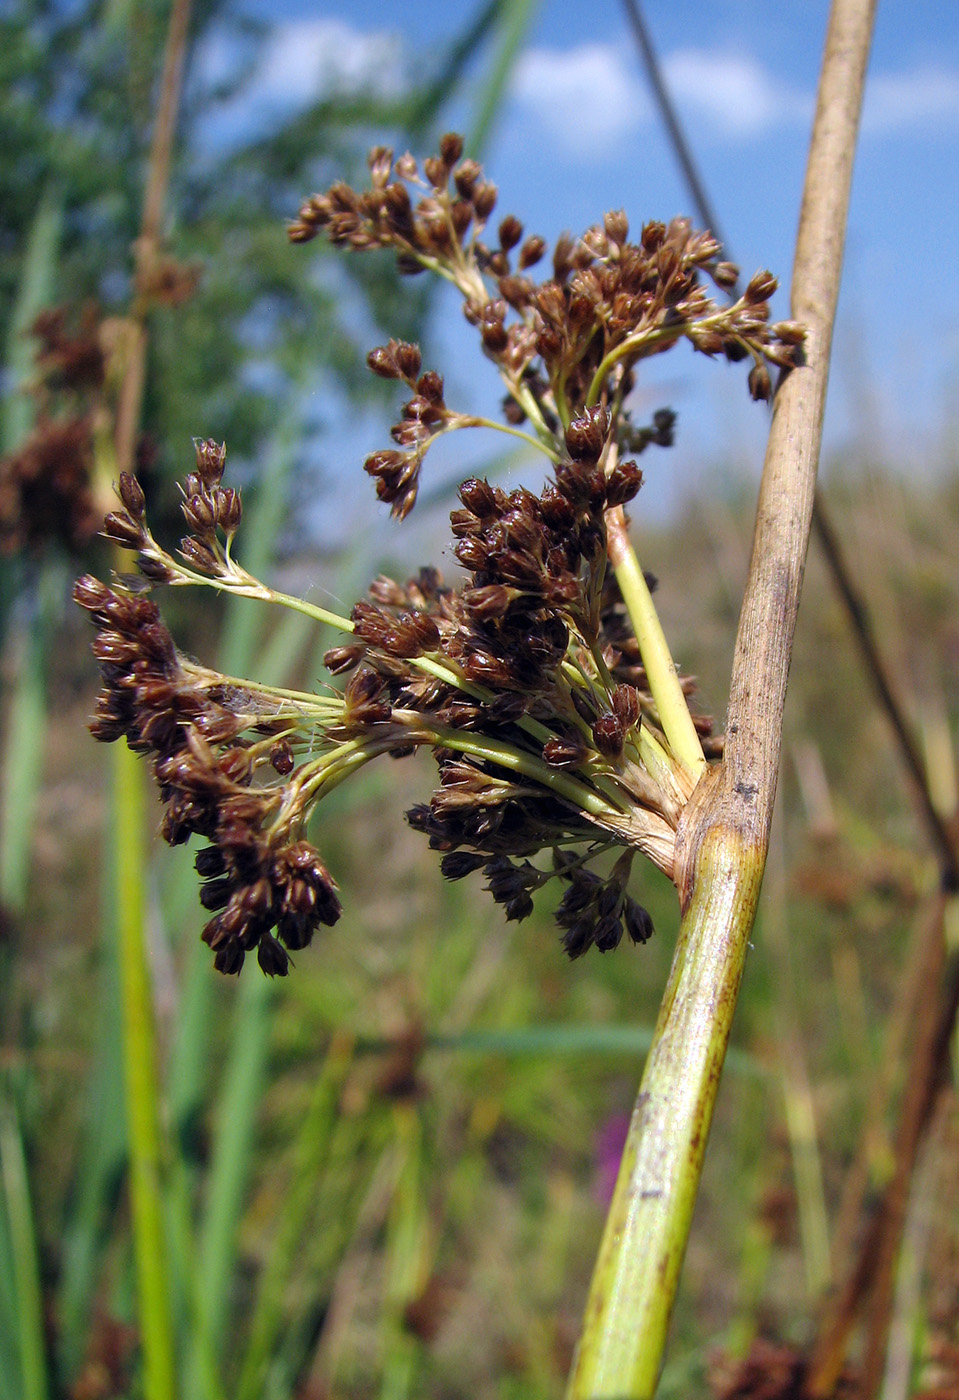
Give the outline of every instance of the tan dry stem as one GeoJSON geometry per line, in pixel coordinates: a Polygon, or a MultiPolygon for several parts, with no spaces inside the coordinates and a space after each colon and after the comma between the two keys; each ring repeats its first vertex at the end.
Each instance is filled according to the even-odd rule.
{"type": "Polygon", "coordinates": [[[146,308],[142,303],[158,253],[180,95],[191,4],[191,0],[174,0],[165,50],[159,101],[149,158],[140,235],[135,246],[136,284],[141,293],[140,302],[130,315],[131,340],[116,412],[115,447],[117,472],[132,471],[136,439],[139,428],[145,382],[147,341],[145,320],[146,308]]]}
{"type": "Polygon", "coordinates": [[[674,961],[630,1130],[592,1284],[583,1332],[568,1392],[570,1400],[648,1400],[655,1392],[718,1084],[762,879],[777,783],[785,692],[809,533],[858,124],[876,0],[833,0],[822,70],[793,271],[792,316],[807,326],[807,367],[788,375],[778,391],[760,491],[754,541],[734,660],[725,759],[720,769],[701,782],[679,827],[676,870],[684,915],[674,961]]]}

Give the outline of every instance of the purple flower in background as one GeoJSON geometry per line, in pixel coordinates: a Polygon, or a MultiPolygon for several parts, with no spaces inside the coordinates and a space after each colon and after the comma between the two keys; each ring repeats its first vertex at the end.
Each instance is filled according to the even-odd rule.
{"type": "Polygon", "coordinates": [[[608,1118],[601,1127],[596,1135],[595,1167],[593,1194],[596,1200],[606,1208],[611,1202],[629,1127],[629,1115],[622,1113],[608,1118]]]}

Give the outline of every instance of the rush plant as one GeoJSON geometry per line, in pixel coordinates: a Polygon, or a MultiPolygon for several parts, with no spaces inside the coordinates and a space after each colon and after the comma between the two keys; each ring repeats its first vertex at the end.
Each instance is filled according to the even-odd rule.
{"type": "Polygon", "coordinates": [[[452,134],[424,164],[375,149],[366,191],[339,184],[305,202],[289,233],[300,244],[322,235],[357,252],[391,249],[405,273],[428,271],[452,283],[506,389],[501,420],[456,411],[416,346],[395,340],[369,354],[370,369],[403,387],[406,398],[388,446],[365,461],[379,495],[401,519],[413,508],[430,444],[457,429],[492,427],[527,441],[548,459],[551,475],[539,493],[469,478],[450,520],[463,576],[449,583],[429,568],[404,584],[380,577],[347,618],[276,590],[244,569],[234,552],[241,498],[224,480],[225,448],[202,440],[182,489],[187,532],[175,556],[152,535],[139,482],[122,472],[104,534],[137,557],[135,582],[78,580],[74,597],[92,616],[104,683],[92,731],[149,756],[164,805],[163,836],[175,846],[196,834],[206,940],[221,972],[236,973],[253,950],[266,974],[286,974],[293,954],[342,914],[334,882],[307,827],[324,797],[375,758],[401,759],[426,746],[439,769],[431,801],[408,814],[454,880],[480,872],[509,919],[525,918],[538,888],[555,879],[563,889],[556,918],[570,956],[649,938],[652,923],[629,884],[637,855],[650,859],[677,883],[684,918],[608,1221],[569,1392],[575,1399],[653,1396],[765,858],[779,755],[782,707],[805,552],[871,6],[838,0],[831,22],[794,276],[794,319],[771,324],[768,303],[776,280],[759,272],[736,300],[722,296],[738,279],[712,236],[682,221],[646,224],[632,240],[622,212],[555,248],[547,277],[534,278],[546,247],[509,215],[491,231],[496,191],[452,134]],[[672,414],[634,422],[630,396],[644,359],[685,341],[708,356],[746,362],[752,397],[772,397],[771,369],[811,365],[780,382],[732,683],[726,753],[707,719],[693,714],[656,613],[653,590],[628,537],[624,509],[643,484],[637,456],[672,440],[672,414]],[[343,635],[326,657],[331,683],[319,693],[291,691],[222,674],[180,654],[150,591],[195,585],[296,610],[343,635]]]}
{"type": "Polygon", "coordinates": [[[768,323],[772,275],[757,273],[738,300],[717,304],[707,289],[730,287],[737,277],[713,238],[682,221],[647,224],[631,242],[625,214],[613,212],[579,239],[561,238],[542,282],[532,278],[546,245],[509,215],[488,235],[497,193],[452,134],[422,167],[381,147],[371,152],[371,187],[360,193],[341,183],[307,201],[289,232],[296,243],[322,235],[357,252],[388,247],[406,272],[430,271],[451,281],[506,389],[500,423],[447,405],[441,374],[423,368],[419,347],[394,340],[370,352],[369,368],[407,393],[390,447],[371,454],[364,468],[400,520],[413,508],[426,453],[439,436],[482,426],[519,436],[547,458],[553,473],[540,493],[466,479],[450,522],[463,577],[449,584],[431,567],[403,584],[379,577],[348,618],[279,592],[246,571],[233,553],[242,512],[239,492],[224,484],[225,448],[199,440],[194,467],[182,484],[186,534],[175,557],[153,537],[140,484],[127,472],[118,479],[120,506],[104,523],[105,536],[135,553],[141,581],[134,588],[81,578],[74,594],[99,628],[94,647],[104,678],[93,733],[150,755],[165,810],[161,832],[173,846],[196,834],[207,842],[196,858],[208,920],[202,933],[221,972],[236,973],[253,950],[266,974],[283,974],[319,928],[341,917],[335,883],[307,836],[308,823],[324,797],[375,758],[431,749],[440,779],[430,801],[407,815],[440,854],[443,874],[455,880],[479,871],[509,919],[527,917],[536,891],[554,879],[564,887],[556,918],[569,956],[647,941],[653,925],[627,885],[638,852],[672,877],[678,821],[708,759],[721,750],[707,718],[692,715],[655,611],[651,586],[629,542],[623,508],[643,485],[637,455],[673,439],[673,414],[663,409],[647,425],[634,422],[629,401],[641,360],[685,341],[704,354],[747,363],[753,398],[770,395],[769,364],[792,367],[804,334],[796,322],[768,323]],[[200,585],[302,612],[344,635],[325,657],[330,676],[345,676],[343,688],[301,694],[226,676],[179,655],[149,589],[200,585]]]}

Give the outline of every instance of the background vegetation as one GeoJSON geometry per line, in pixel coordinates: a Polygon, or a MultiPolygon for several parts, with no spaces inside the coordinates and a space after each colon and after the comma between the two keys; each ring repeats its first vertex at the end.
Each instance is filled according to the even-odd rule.
{"type": "MultiPolygon", "coordinates": [[[[429,784],[413,764],[385,765],[347,790],[321,837],[348,913],[278,987],[248,969],[239,983],[215,978],[200,945],[195,876],[182,854],[155,846],[143,881],[160,1075],[160,1199],[178,1390],[189,1397],[554,1397],[563,1385],[639,1066],[668,969],[677,917],[673,889],[651,870],[643,877],[658,933],[649,946],[567,964],[546,917],[508,926],[468,882],[449,887],[401,815],[429,784]]],[[[842,1278],[862,1225],[861,1204],[887,1184],[928,906],[939,879],[893,744],[862,673],[845,613],[816,555],[808,570],[792,676],[777,835],[721,1096],[661,1394],[735,1393],[731,1372],[759,1336],[807,1344],[828,1284],[842,1278]]],[[[63,604],[70,572],[110,563],[105,547],[34,540],[3,558],[4,731],[0,1073],[0,1400],[160,1395],[143,1367],[128,1188],[115,869],[117,793],[84,726],[95,688],[84,623],[63,604]]],[[[240,23],[224,3],[195,10],[164,251],[197,285],[180,304],[148,306],[149,355],[139,448],[161,497],[196,433],[225,438],[249,484],[245,557],[350,598],[389,560],[364,543],[335,559],[289,531],[288,505],[316,487],[298,469],[325,416],[374,392],[361,358],[377,334],[428,335],[428,293],[368,258],[323,269],[285,242],[282,226],[304,192],[358,169],[366,146],[385,129],[401,144],[426,143],[444,124],[442,100],[469,57],[488,75],[476,122],[481,135],[522,32],[522,7],[502,0],[478,12],[453,51],[434,55],[414,98],[329,103],[221,158],[197,145],[209,95],[190,87],[189,58],[203,33],[240,23]],[[321,382],[318,415],[303,391],[321,382]]],[[[19,5],[2,24],[0,294],[8,327],[2,446],[13,455],[31,433],[34,341],[23,334],[43,306],[95,302],[107,316],[129,317],[136,294],[132,264],[168,9],[148,4],[19,5]]],[[[959,492],[953,480],[917,485],[870,457],[828,464],[829,502],[925,754],[935,801],[951,815],[957,799],[952,743],[959,690],[959,492]]],[[[943,1094],[914,1179],[897,1290],[888,1395],[959,1394],[955,1101],[943,1094]]],[[[698,674],[706,704],[722,714],[753,507],[718,471],[714,490],[643,541],[675,655],[698,674]]],[[[224,670],[315,686],[326,640],[298,621],[268,633],[247,610],[202,613],[191,598],[170,615],[184,649],[218,653],[224,670]]]]}

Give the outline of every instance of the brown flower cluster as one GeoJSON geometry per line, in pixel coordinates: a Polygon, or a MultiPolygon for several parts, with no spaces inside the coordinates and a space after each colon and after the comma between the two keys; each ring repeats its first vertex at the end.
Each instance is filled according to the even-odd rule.
{"type": "MultiPolygon", "coordinates": [[[[314,850],[300,837],[306,815],[295,787],[277,779],[290,773],[294,763],[289,720],[269,714],[254,694],[229,687],[218,674],[189,664],[180,656],[153,600],[109,587],[86,574],[74,586],[74,600],[89,613],[99,631],[92,648],[100,664],[103,687],[90,728],[95,737],[109,743],[124,737],[132,751],[149,755],[165,811],[160,833],[169,844],[177,846],[196,834],[211,843],[197,853],[196,866],[203,880],[200,901],[214,915],[202,930],[220,972],[238,973],[246,954],[255,948],[261,968],[271,975],[287,973],[288,951],[307,947],[318,925],[333,925],[341,913],[334,883],[314,850]]],[[[142,518],[142,493],[134,479],[125,475],[119,485],[125,519],[142,518]]],[[[215,456],[210,443],[198,447],[198,470],[215,456]]],[[[111,538],[122,532],[114,520],[111,538]]],[[[149,574],[151,558],[143,557],[149,574]]]]}
{"type": "Polygon", "coordinates": [[[615,579],[606,577],[606,512],[633,497],[643,479],[635,463],[618,461],[606,470],[610,428],[608,410],[598,407],[572,422],[565,435],[567,454],[539,496],[522,487],[508,492],[473,478],[460,486],[461,507],[451,513],[456,556],[470,575],[454,592],[430,569],[403,587],[381,578],[352,613],[356,640],[326,654],[331,672],[353,672],[345,693],[352,731],[410,710],[427,720],[441,779],[428,806],[413,809],[408,818],[443,854],[443,874],[456,879],[482,868],[490,891],[512,919],[531,913],[533,892],[554,876],[569,884],[557,916],[567,951],[575,957],[594,944],[603,951],[618,944],[624,928],[637,943],[652,931],[647,913],[624,893],[629,861],[606,880],[583,868],[586,857],[570,860],[564,852],[571,842],[599,848],[596,820],[541,782],[518,783],[505,762],[457,748],[447,730],[485,735],[587,785],[602,779],[624,803],[649,803],[651,820],[674,827],[680,808],[645,779],[638,743],[643,714],[655,711],[625,625],[615,579]],[[411,668],[410,661],[425,654],[444,662],[459,685],[411,668]],[[552,854],[545,871],[528,860],[544,850],[552,854]],[[606,633],[611,625],[620,645],[606,633]]]}
{"type": "MultiPolygon", "coordinates": [[[[739,269],[721,259],[721,247],[711,233],[694,231],[688,219],[647,223],[633,243],[625,213],[615,210],[577,239],[564,234],[554,249],[551,274],[538,283],[528,274],[547,252],[543,238],[526,235],[518,218],[508,214],[498,225],[495,244],[481,238],[493,214],[497,192],[474,160],[462,158],[462,138],[450,133],[441,140],[439,153],[419,166],[409,153],[395,159],[388,148],[378,147],[370,155],[371,185],[359,192],[341,182],[306,201],[288,231],[293,242],[305,242],[321,234],[356,251],[392,248],[402,272],[438,271],[458,285],[468,320],[477,327],[485,353],[498,365],[507,387],[506,419],[516,426],[526,420],[546,439],[584,409],[600,401],[613,409],[618,431],[628,432],[628,418],[620,408],[633,383],[633,365],[685,338],[700,352],[734,361],[751,359],[748,385],[753,398],[768,399],[773,391],[769,365],[787,369],[800,362],[804,330],[793,321],[770,324],[769,300],[778,284],[769,272],[757,272],[737,301],[719,306],[708,294],[704,277],[722,292],[735,286],[739,269]]],[[[379,494],[402,516],[411,508],[424,440],[444,417],[441,380],[437,397],[410,372],[401,363],[419,353],[412,347],[392,345],[370,357],[375,372],[405,379],[416,392],[404,413],[408,438],[398,424],[394,439],[412,451],[373,454],[366,467],[377,478],[379,494]]]]}
{"type": "Polygon", "coordinates": [[[289,955],[341,912],[332,881],[303,831],[325,793],[373,758],[430,748],[438,768],[437,789],[407,817],[429,840],[450,880],[479,872],[508,919],[525,919],[541,886],[557,879],[564,890],[555,917],[568,955],[646,941],[653,930],[649,915],[627,890],[637,850],[672,876],[675,830],[713,741],[708,718],[692,718],[662,637],[643,622],[655,581],[624,561],[625,508],[644,480],[634,455],[672,442],[674,415],[662,409],[647,426],[632,423],[626,401],[637,361],[684,338],[709,355],[751,359],[750,388],[756,398],[771,392],[767,364],[793,365],[803,336],[793,323],[768,324],[773,278],[759,273],[738,301],[718,308],[704,290],[703,275],[724,289],[735,279],[710,235],[693,233],[686,221],[647,225],[631,244],[624,214],[612,214],[577,241],[560,239],[548,279],[536,284],[528,275],[546,251],[511,215],[500,222],[495,247],[481,241],[497,195],[451,134],[422,166],[379,147],[371,156],[372,188],[361,194],[340,183],[307,202],[289,236],[302,243],[319,233],[353,249],[391,248],[405,271],[433,269],[458,285],[467,315],[506,387],[505,424],[456,412],[446,404],[443,377],[423,368],[419,347],[392,339],[367,357],[372,372],[406,386],[409,396],[392,431],[393,446],[366,459],[379,496],[402,518],[414,505],[424,454],[439,434],[483,425],[521,436],[548,456],[552,473],[539,493],[470,477],[450,518],[454,554],[466,577],[454,588],[429,567],[403,585],[381,576],[346,619],[271,589],[244,570],[232,553],[242,511],[238,492],[223,485],[225,450],[202,440],[182,489],[187,533],[175,558],[149,532],[143,489],[124,474],[103,534],[136,553],[143,586],[196,584],[295,608],[344,633],[324,659],[343,690],[312,695],[229,681],[180,657],[152,601],[84,577],[75,593],[100,630],[94,646],[105,681],[92,731],[150,754],[166,810],[162,834],[174,845],[196,834],[211,843],[197,857],[204,905],[213,915],[203,931],[221,971],[236,972],[254,946],[266,973],[286,973],[289,955]]]}
{"type": "MultiPolygon", "coordinates": [[[[226,458],[226,446],[210,440],[197,439],[194,444],[196,455],[195,470],[187,475],[182,485],[181,511],[191,532],[181,539],[178,553],[200,574],[211,577],[229,576],[237,571],[229,556],[230,545],[241,521],[242,507],[239,491],[221,486],[226,458]]],[[[117,491],[122,509],[108,513],[103,523],[102,535],[122,547],[135,551],[140,572],[153,583],[168,583],[176,581],[178,570],[150,535],[146,520],[144,491],[137,479],[128,473],[122,473],[117,491]]]]}
{"type": "Polygon", "coordinates": [[[28,332],[37,339],[36,375],[29,391],[35,403],[36,419],[33,430],[19,448],[0,459],[0,551],[7,554],[23,551],[37,552],[53,541],[71,550],[80,550],[94,537],[101,521],[91,488],[93,418],[90,404],[102,387],[105,368],[99,333],[99,317],[95,308],[87,306],[72,327],[66,307],[52,308],[39,315],[28,332]]]}

